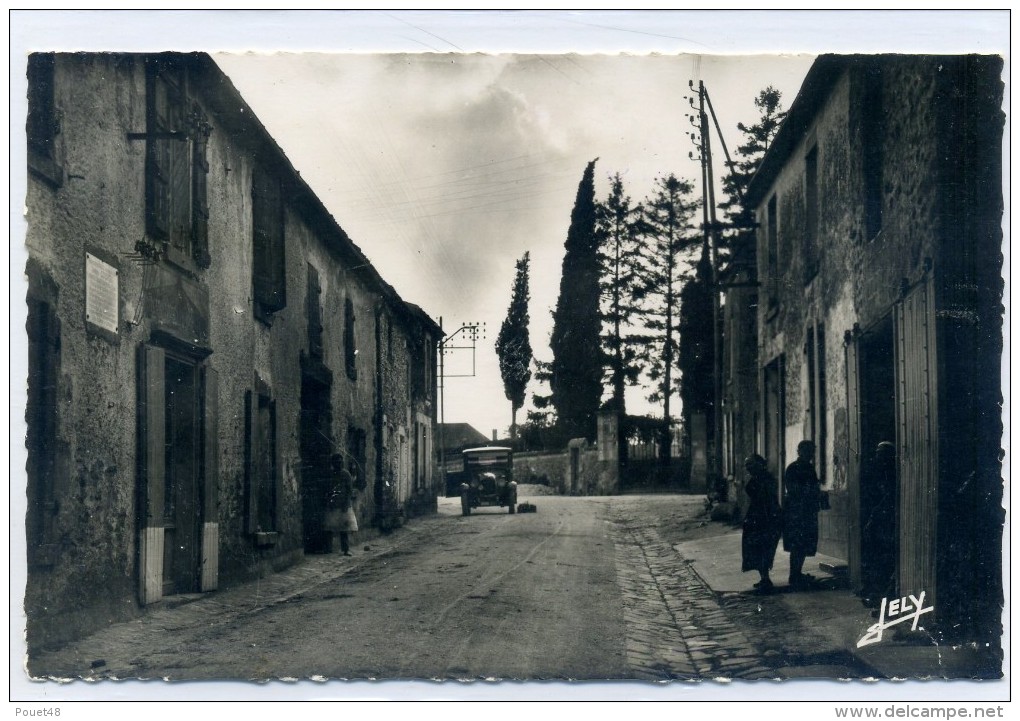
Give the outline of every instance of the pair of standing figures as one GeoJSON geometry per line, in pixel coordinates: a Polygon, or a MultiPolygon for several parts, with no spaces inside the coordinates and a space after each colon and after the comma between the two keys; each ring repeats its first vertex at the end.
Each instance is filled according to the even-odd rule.
{"type": "Polygon", "coordinates": [[[816,555],[818,542],[818,514],[822,497],[819,479],[812,464],[816,445],[806,440],[798,443],[797,460],[788,466],[785,473],[783,504],[779,506],[777,480],[768,471],[765,459],[755,453],[744,462],[749,477],[744,489],[750,500],[743,524],[742,549],[742,571],[758,571],[761,579],[753,585],[761,592],[769,592],[773,587],[770,574],[779,541],[782,537],[784,550],[790,554],[789,586],[796,588],[810,585],[811,577],[802,571],[806,557],[816,555]]]}

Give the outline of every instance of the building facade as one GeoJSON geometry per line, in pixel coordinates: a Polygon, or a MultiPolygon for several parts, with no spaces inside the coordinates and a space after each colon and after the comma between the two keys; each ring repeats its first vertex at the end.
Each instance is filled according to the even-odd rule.
{"type": "Polygon", "coordinates": [[[831,498],[831,509],[821,512],[821,552],[847,560],[852,586],[860,592],[882,587],[889,576],[897,595],[925,593],[943,637],[998,640],[1001,634],[1002,481],[1000,476],[1002,312],[1001,58],[979,56],[821,56],[815,63],[751,186],[750,201],[757,209],[759,448],[777,474],[795,457],[798,441],[812,439],[818,448],[814,464],[831,498]],[[878,442],[895,444],[895,480],[878,481],[869,470],[878,442]],[[882,551],[890,541],[871,531],[887,518],[892,552],[882,551]]]}
{"type": "Polygon", "coordinates": [[[330,550],[321,510],[331,484],[330,456],[338,452],[357,467],[357,513],[363,526],[386,525],[388,517],[434,509],[435,347],[442,331],[421,309],[403,301],[338,225],[209,56],[202,54],[36,54],[29,57],[28,182],[28,477],[26,614],[30,649],[80,636],[172,595],[204,592],[292,565],[305,554],[330,550]]]}

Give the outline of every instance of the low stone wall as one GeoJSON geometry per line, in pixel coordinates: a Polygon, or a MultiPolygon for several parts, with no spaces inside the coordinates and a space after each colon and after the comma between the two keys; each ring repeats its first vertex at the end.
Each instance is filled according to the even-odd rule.
{"type": "Polygon", "coordinates": [[[577,450],[577,478],[571,479],[571,449],[562,452],[544,453],[517,453],[514,458],[514,478],[519,483],[526,483],[547,485],[564,495],[610,495],[618,492],[616,476],[615,462],[600,461],[596,448],[572,440],[571,445],[577,450]]]}
{"type": "Polygon", "coordinates": [[[568,455],[564,452],[540,452],[538,453],[519,453],[514,455],[514,478],[520,484],[526,484],[547,485],[555,489],[561,494],[566,492],[568,471],[568,455]]]}

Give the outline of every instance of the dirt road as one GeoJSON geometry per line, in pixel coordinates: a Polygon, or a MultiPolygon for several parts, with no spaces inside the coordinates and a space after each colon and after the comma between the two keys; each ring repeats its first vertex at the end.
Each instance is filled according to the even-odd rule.
{"type": "MultiPolygon", "coordinates": [[[[41,656],[30,664],[36,674],[77,677],[90,656],[103,653],[101,675],[119,678],[229,679],[310,678],[574,678],[620,678],[626,676],[623,620],[605,501],[538,496],[538,513],[508,515],[506,509],[484,508],[462,518],[457,500],[441,500],[439,515],[395,533],[393,548],[375,556],[356,545],[354,558],[335,557],[337,575],[279,603],[246,611],[244,598],[236,610],[164,629],[140,622],[129,649],[104,648],[91,654],[81,648],[41,656]]],[[[199,602],[177,608],[173,613],[194,616],[199,602]]]]}

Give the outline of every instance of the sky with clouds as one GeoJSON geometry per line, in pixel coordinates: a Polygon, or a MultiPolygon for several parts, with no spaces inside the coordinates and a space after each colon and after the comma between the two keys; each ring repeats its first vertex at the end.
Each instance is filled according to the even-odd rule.
{"type": "MultiPolygon", "coordinates": [[[[532,336],[537,355],[548,358],[549,310],[555,303],[569,214],[584,165],[595,157],[600,196],[610,173],[620,172],[632,197],[642,199],[659,172],[697,178],[698,168],[687,161],[687,80],[705,80],[725,131],[753,116],[753,93],[770,82],[791,102],[809,63],[783,56],[832,52],[998,53],[1005,56],[1008,108],[1010,43],[1008,11],[537,11],[258,11],[169,9],[138,11],[11,11],[9,19],[11,168],[25,168],[25,55],[32,51],[204,51],[213,54],[325,205],[400,293],[454,329],[460,321],[485,321],[490,332],[480,344],[476,377],[448,379],[446,420],[470,422],[484,432],[506,428],[510,417],[491,347],[509,301],[514,262],[524,251],[532,251],[532,336]]],[[[12,242],[10,265],[12,518],[24,513],[24,417],[27,344],[16,333],[25,327],[25,248],[12,242]]],[[[24,238],[25,173],[10,173],[11,238],[24,238]]],[[[305,700],[309,691],[293,684],[264,689],[270,700],[305,700]]],[[[69,690],[79,700],[109,701],[109,690],[98,686],[69,690]]],[[[221,700],[217,683],[188,689],[191,700],[221,700]]],[[[788,698],[828,700],[831,689],[799,687],[788,698]]],[[[14,695],[30,699],[31,681],[13,675],[14,695]]],[[[585,692],[553,684],[548,697],[557,700],[585,692]]],[[[24,566],[11,565],[12,588],[24,588],[24,566]]],[[[387,693],[410,700],[430,691],[390,688],[387,693]]],[[[141,688],[124,689],[124,699],[145,698],[141,688]]],[[[903,684],[900,698],[913,699],[918,688],[903,684]]],[[[23,538],[12,537],[12,554],[23,551],[23,538]]],[[[12,667],[22,661],[12,643],[12,667]]],[[[1003,368],[1008,368],[1008,324],[1003,368]]],[[[44,689],[52,701],[60,690],[44,689]]]]}
{"type": "MultiPolygon", "coordinates": [[[[13,61],[31,50],[131,51],[198,50],[212,54],[335,218],[405,299],[420,305],[450,331],[467,321],[485,322],[488,336],[478,344],[473,378],[449,378],[446,391],[446,420],[470,422],[484,432],[508,427],[511,412],[502,392],[493,342],[509,302],[515,260],[528,250],[532,258],[532,341],[537,357],[549,360],[548,341],[570,211],[585,164],[596,157],[597,192],[604,196],[609,175],[619,171],[633,200],[643,199],[661,172],[698,179],[699,167],[690,161],[688,81],[705,81],[732,151],[737,141],[736,122],[754,120],[753,95],[769,83],[782,90],[786,106],[792,101],[813,55],[824,52],[996,52],[1008,55],[1008,16],[986,11],[615,11],[611,10],[421,11],[201,11],[183,9],[143,11],[11,11],[12,137],[23,137],[24,64],[13,61]]],[[[24,279],[14,272],[11,287],[12,327],[24,327],[24,279]]],[[[450,373],[471,372],[470,354],[458,351],[449,357],[450,373]]],[[[25,183],[14,174],[11,187],[12,209],[20,208],[25,183]]],[[[627,401],[630,410],[656,412],[632,392],[627,401]]],[[[11,143],[11,164],[24,163],[24,144],[11,143]]],[[[23,248],[13,247],[12,268],[24,268],[23,248]]],[[[23,217],[12,211],[12,234],[20,233],[23,217]]],[[[717,146],[716,179],[722,165],[717,146]]],[[[12,360],[23,368],[23,353],[12,360]]]]}
{"type": "MultiPolygon", "coordinates": [[[[737,121],[755,121],[754,97],[760,88],[774,84],[790,102],[811,62],[811,56],[704,57],[692,55],[551,54],[543,55],[456,53],[333,55],[303,54],[218,54],[213,56],[341,225],[404,298],[421,306],[450,332],[466,322],[484,322],[487,333],[476,343],[474,377],[449,377],[445,394],[445,420],[471,423],[488,435],[494,428],[504,435],[510,421],[509,402],[504,398],[493,341],[509,304],[515,260],[531,252],[531,335],[536,357],[551,359],[548,344],[570,214],[585,164],[596,158],[597,194],[605,196],[610,174],[621,173],[627,191],[637,202],[650,192],[656,176],[671,173],[697,181],[701,168],[691,159],[689,82],[705,81],[731,149],[738,143],[737,121]]],[[[472,373],[471,351],[459,350],[447,356],[447,371],[456,376],[472,373]]],[[[654,414],[659,408],[643,403],[640,389],[629,390],[629,407],[654,414]]],[[[722,171],[722,152],[717,150],[716,177],[722,171]]]]}

